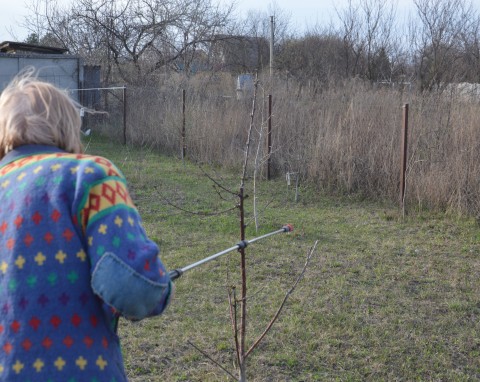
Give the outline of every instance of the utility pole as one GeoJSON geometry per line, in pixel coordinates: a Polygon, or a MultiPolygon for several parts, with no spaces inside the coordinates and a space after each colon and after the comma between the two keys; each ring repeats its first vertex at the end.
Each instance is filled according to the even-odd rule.
{"type": "Polygon", "coordinates": [[[184,51],[183,53],[184,57],[183,56],[184,62],[184,73],[185,77],[188,77],[187,70],[187,47],[188,37],[188,33],[186,30],[184,33],[184,51]]]}
{"type": "Polygon", "coordinates": [[[274,16],[271,16],[270,19],[271,38],[270,39],[270,77],[274,76],[273,75],[273,68],[274,54],[273,50],[274,42],[274,16]]]}

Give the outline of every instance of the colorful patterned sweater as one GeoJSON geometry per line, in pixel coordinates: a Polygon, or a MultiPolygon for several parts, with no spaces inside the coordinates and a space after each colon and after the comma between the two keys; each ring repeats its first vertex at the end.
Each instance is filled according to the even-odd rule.
{"type": "Polygon", "coordinates": [[[126,382],[119,340],[116,334],[116,322],[120,314],[134,320],[160,314],[169,302],[172,284],[158,256],[159,252],[157,245],[147,238],[138,213],[130,198],[123,175],[111,162],[101,157],[70,154],[51,146],[26,145],[11,151],[0,163],[0,382],[126,382]]]}

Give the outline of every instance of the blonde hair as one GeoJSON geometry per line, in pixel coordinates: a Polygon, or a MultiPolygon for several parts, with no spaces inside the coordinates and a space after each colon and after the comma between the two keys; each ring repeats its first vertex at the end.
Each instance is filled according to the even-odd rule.
{"type": "Polygon", "coordinates": [[[37,80],[33,69],[29,69],[16,76],[0,95],[0,159],[16,147],[27,144],[35,144],[55,146],[71,153],[79,153],[83,152],[80,133],[81,121],[78,105],[68,95],[51,84],[37,80]]]}

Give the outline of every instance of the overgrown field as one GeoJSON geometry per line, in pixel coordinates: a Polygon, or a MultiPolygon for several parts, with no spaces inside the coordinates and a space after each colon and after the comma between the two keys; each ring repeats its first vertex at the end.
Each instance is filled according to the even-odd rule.
{"type": "MultiPolygon", "coordinates": [[[[288,188],[283,178],[258,182],[255,194],[260,212],[258,233],[252,219],[247,229],[247,239],[281,228],[284,223],[292,223],[296,229],[294,233],[278,235],[253,244],[247,248],[247,263],[249,278],[249,310],[248,343],[254,340],[263,330],[302,268],[309,249],[317,239],[318,246],[303,280],[291,296],[280,318],[262,344],[248,360],[249,381],[471,381],[480,379],[480,230],[475,220],[435,214],[419,210],[403,218],[397,206],[373,203],[363,199],[325,197],[311,186],[300,183],[299,200],[295,203],[292,185],[288,188]]],[[[149,235],[160,244],[164,261],[170,269],[184,266],[235,244],[239,238],[238,217],[235,212],[213,214],[234,207],[235,201],[224,192],[217,192],[205,174],[234,191],[239,187],[239,174],[209,167],[201,168],[191,163],[159,155],[152,150],[125,147],[93,137],[87,143],[87,152],[103,155],[113,160],[125,174],[149,235]]],[[[227,375],[198,351],[196,346],[232,372],[235,359],[229,314],[227,287],[238,283],[239,257],[234,253],[190,271],[176,281],[176,296],[171,306],[163,316],[136,323],[121,321],[120,332],[128,374],[131,382],[164,381],[228,381],[227,375]]],[[[252,213],[254,194],[250,178],[247,203],[250,218],[252,213]]]]}
{"type": "MultiPolygon", "coordinates": [[[[253,147],[259,161],[265,161],[267,157],[268,94],[272,94],[272,172],[282,177],[287,172],[298,172],[304,180],[325,191],[347,194],[361,194],[370,198],[379,198],[397,201],[399,197],[401,154],[402,108],[409,103],[409,122],[406,194],[406,205],[480,217],[480,130],[479,97],[474,94],[464,94],[454,89],[419,93],[406,85],[386,88],[360,81],[350,80],[320,87],[306,86],[290,81],[278,79],[273,87],[266,78],[259,78],[254,118],[253,147]]],[[[241,162],[252,109],[252,95],[240,100],[235,98],[233,77],[226,75],[195,75],[186,82],[173,76],[168,83],[156,86],[128,89],[126,117],[127,141],[137,145],[147,145],[178,155],[185,142],[187,155],[195,161],[235,168],[241,162]],[[185,114],[183,114],[182,92],[186,88],[185,114]],[[184,126],[186,142],[181,139],[184,126]]],[[[123,139],[120,117],[119,124],[114,123],[115,110],[111,112],[109,134],[112,138],[123,139]]]]}

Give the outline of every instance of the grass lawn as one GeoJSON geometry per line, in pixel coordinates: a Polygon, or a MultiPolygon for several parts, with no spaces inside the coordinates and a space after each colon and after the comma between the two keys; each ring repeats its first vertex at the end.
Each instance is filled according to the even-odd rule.
{"type": "MultiPolygon", "coordinates": [[[[285,223],[294,224],[294,233],[276,235],[253,244],[247,248],[249,320],[247,346],[261,333],[304,265],[307,253],[317,239],[318,245],[304,278],[289,299],[280,318],[265,339],[248,360],[248,381],[480,381],[480,230],[475,220],[451,217],[425,212],[416,212],[402,220],[398,207],[353,199],[326,197],[305,186],[301,186],[298,203],[294,201],[294,191],[281,179],[257,183],[256,198],[260,214],[258,232],[252,219],[254,193],[249,180],[247,239],[279,229],[285,223]]],[[[133,198],[142,216],[147,232],[161,247],[163,261],[170,269],[182,267],[236,244],[240,238],[237,212],[218,213],[234,207],[236,200],[224,192],[218,191],[203,172],[235,191],[239,190],[239,174],[208,168],[202,169],[195,165],[159,155],[151,151],[129,148],[92,137],[88,143],[87,152],[104,156],[114,161],[127,177],[133,198]]],[[[121,321],[119,333],[122,341],[127,371],[131,381],[229,381],[228,376],[195,348],[199,348],[234,374],[235,355],[229,315],[228,290],[233,285],[239,285],[239,256],[234,252],[222,258],[187,272],[176,283],[175,299],[165,315],[137,323],[121,321]]]]}

